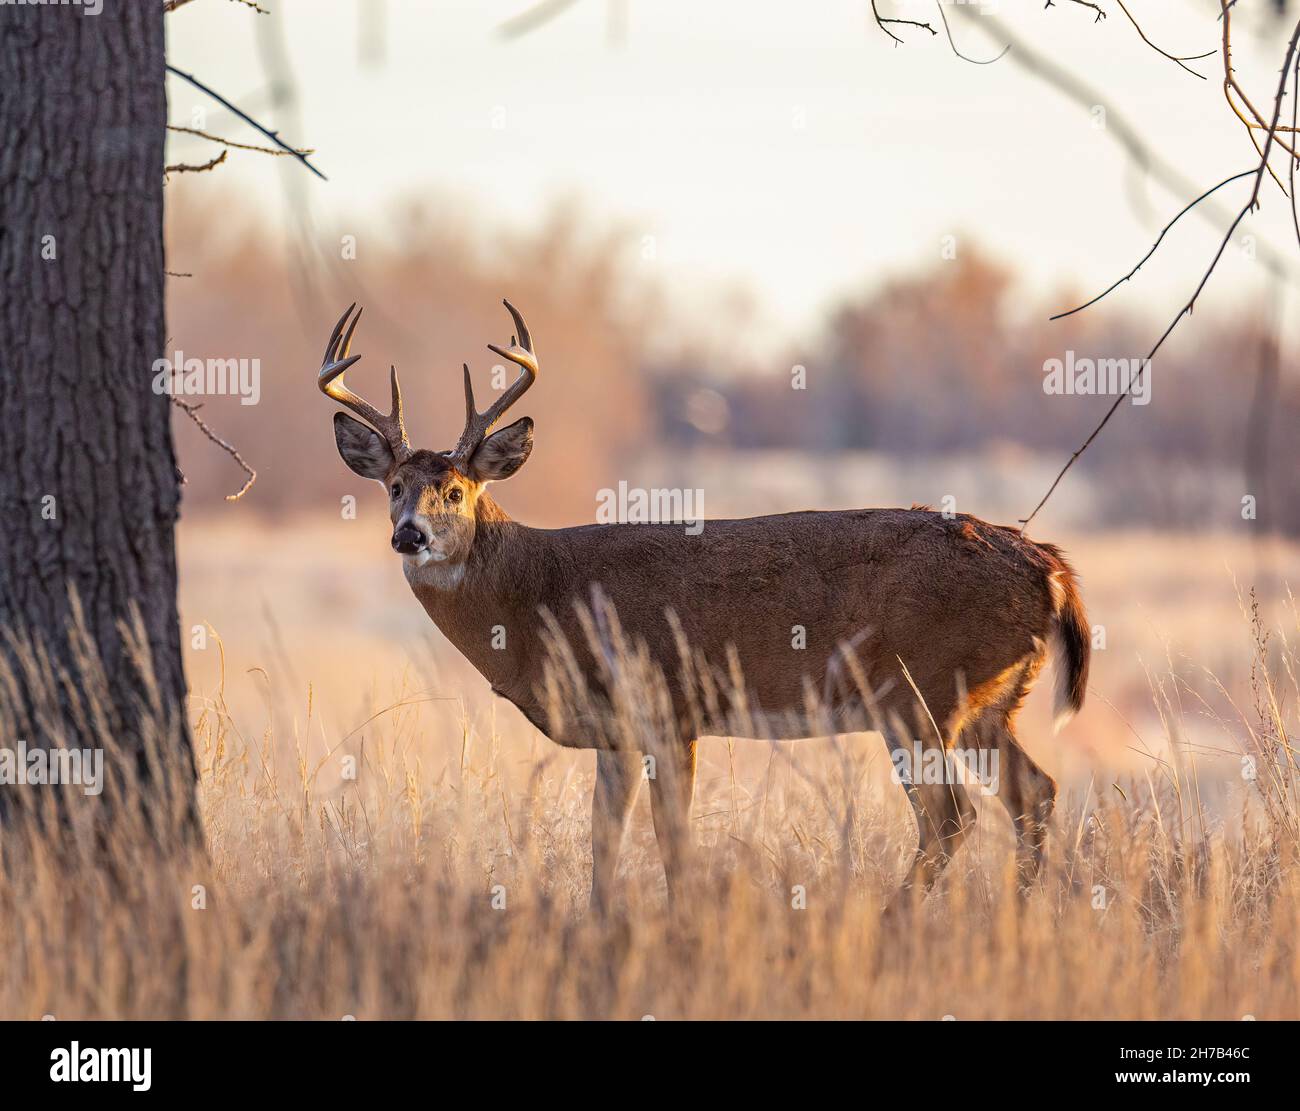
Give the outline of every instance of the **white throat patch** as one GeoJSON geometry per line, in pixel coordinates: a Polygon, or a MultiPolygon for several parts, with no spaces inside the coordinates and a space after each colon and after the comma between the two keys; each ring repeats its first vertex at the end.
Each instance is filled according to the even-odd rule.
{"type": "Polygon", "coordinates": [[[446,560],[446,554],[425,549],[414,555],[402,557],[403,571],[410,586],[425,586],[440,590],[452,590],[459,586],[465,574],[465,563],[450,564],[446,560]]]}

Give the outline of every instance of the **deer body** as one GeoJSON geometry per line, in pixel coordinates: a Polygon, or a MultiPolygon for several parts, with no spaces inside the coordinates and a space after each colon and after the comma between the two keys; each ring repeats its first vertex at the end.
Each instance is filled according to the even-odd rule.
{"type": "MultiPolygon", "coordinates": [[[[912,718],[916,699],[898,664],[905,663],[931,714],[950,731],[989,702],[1010,667],[1043,651],[1055,618],[1052,578],[1063,566],[1054,552],[967,516],[950,519],[923,509],[792,513],[739,520],[708,521],[697,536],[678,524],[614,524],[540,531],[511,521],[494,508],[454,585],[432,565],[406,564],[407,580],[433,622],[492,685],[555,742],[572,747],[600,747],[599,736],[554,730],[548,725],[542,670],[547,654],[546,631],[538,614],[550,611],[572,646],[587,640],[574,612],[599,587],[628,633],[645,643],[652,658],[666,663],[665,676],[683,722],[691,716],[676,675],[677,633],[664,614],[673,611],[690,646],[709,660],[724,664],[733,648],[768,738],[792,739],[811,735],[803,718],[809,682],[817,693],[826,691],[839,645],[857,641],[855,659],[871,680],[881,715],[912,718]],[[955,676],[963,676],[968,695],[961,702],[955,676]]],[[[845,684],[835,684],[826,699],[833,707],[845,698],[845,684]]]]}
{"type": "MultiPolygon", "coordinates": [[[[1000,796],[1016,825],[1022,879],[1032,884],[1040,866],[1056,785],[1024,752],[1013,733],[1015,715],[1054,643],[1059,651],[1057,713],[1068,714],[1081,706],[1088,668],[1089,634],[1073,573],[1057,549],[965,515],[949,517],[922,508],[811,512],[706,522],[701,530],[673,524],[609,524],[541,531],[512,521],[485,490],[486,482],[514,473],[531,451],[532,422],[526,418],[488,436],[493,423],[536,377],[536,361],[523,319],[511,308],[523,345],[492,349],[524,368],[519,381],[484,415],[475,411],[466,368],[467,429],[451,452],[411,451],[405,439],[395,370],[393,415],[379,414],[341,385],[355,319],[340,343],[344,314],[327,348],[321,388],[363,415],[380,433],[337,413],[338,448],[352,470],[385,483],[406,579],[432,620],[500,694],[559,745],[598,749],[593,816],[593,904],[607,903],[624,825],[642,777],[642,752],[655,754],[652,805],[671,895],[680,883],[690,851],[689,817],[698,737],[707,733],[794,739],[841,727],[879,729],[896,755],[920,744],[949,750],[960,741],[1000,756],[1000,796]],[[655,736],[611,727],[620,693],[596,609],[603,606],[663,683],[655,736]],[[555,694],[562,645],[585,693],[581,710],[555,694]],[[704,697],[730,677],[741,684],[726,697],[704,697]]],[[[906,885],[930,885],[969,829],[975,812],[960,782],[904,782],[918,821],[919,849],[906,885]]]]}

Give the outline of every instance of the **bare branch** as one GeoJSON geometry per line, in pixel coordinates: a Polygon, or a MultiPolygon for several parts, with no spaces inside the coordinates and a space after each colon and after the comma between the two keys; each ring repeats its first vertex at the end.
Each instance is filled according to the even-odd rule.
{"type": "MultiPolygon", "coordinates": [[[[1300,245],[1300,216],[1297,212],[1297,206],[1295,184],[1295,172],[1297,163],[1300,159],[1292,157],[1289,161],[1289,178],[1291,207],[1298,245],[1300,245]]],[[[1300,57],[1298,57],[1294,66],[1293,91],[1293,132],[1300,118],[1300,57]]]]}
{"type": "MultiPolygon", "coordinates": [[[[1063,466],[1046,493],[1027,518],[1020,520],[1022,534],[1050,498],[1064,476],[1100,433],[1146,371],[1151,361],[1184,316],[1191,314],[1198,298],[1208,282],[1237,228],[1246,215],[1257,207],[1265,173],[1269,168],[1269,158],[1282,108],[1288,74],[1296,57],[1297,44],[1300,40],[1300,22],[1298,20],[1288,45],[1274,102],[1273,116],[1255,175],[1255,182],[1249,199],[1239,212],[1224,236],[1217,251],[1189,300],[1178,313],[1154,345],[1139,371],[1119,395],[1087,438],[1063,466]]],[[[1225,51],[1227,43],[1226,27],[1230,2],[1222,0],[1225,26],[1225,51]]]]}
{"type": "Polygon", "coordinates": [[[193,76],[169,64],[166,67],[167,71],[177,75],[208,95],[274,142],[276,146],[295,157],[317,176],[324,180],[328,180],[325,175],[312,164],[304,154],[284,143],[276,133],[266,128],[229,101],[193,76]]]}
{"type": "Polygon", "coordinates": [[[1120,285],[1132,278],[1156,251],[1165,236],[1178,220],[1195,206],[1225,185],[1245,177],[1251,176],[1257,173],[1257,169],[1251,169],[1232,176],[1220,182],[1188,204],[1164,227],[1152,246],[1139,262],[1125,275],[1095,297],[1076,308],[1052,316],[1048,319],[1053,321],[1067,317],[1091,306],[1106,296],[1120,285]]]}
{"type": "MultiPolygon", "coordinates": [[[[1224,70],[1224,95],[1231,109],[1246,126],[1248,135],[1257,153],[1262,153],[1249,122],[1242,114],[1233,99],[1232,92],[1236,93],[1249,111],[1255,122],[1262,127],[1269,126],[1271,141],[1278,131],[1276,118],[1271,125],[1265,125],[1263,116],[1254,106],[1236,78],[1231,56],[1230,14],[1232,3],[1227,0],[1221,0],[1221,16],[1223,24],[1222,37],[1222,51],[1224,70]]],[[[1276,143],[1289,153],[1292,158],[1298,157],[1296,149],[1277,138],[1276,143]]],[[[1283,193],[1287,192],[1269,165],[1268,172],[1283,193]]],[[[1284,78],[1288,67],[1283,65],[1284,78]]]]}
{"type": "Polygon", "coordinates": [[[229,455],[248,477],[241,489],[234,494],[225,496],[227,501],[238,500],[249,490],[256,480],[258,474],[247,463],[232,445],[217,435],[198,415],[199,404],[189,402],[172,395],[171,401],[188,416],[206,437],[229,455]]]}
{"type": "MultiPolygon", "coordinates": [[[[1008,60],[1048,84],[1086,110],[1102,106],[1106,112],[1105,137],[1119,144],[1142,172],[1150,173],[1177,198],[1192,196],[1201,186],[1150,147],[1142,133],[1119,109],[1108,103],[1102,92],[1060,65],[1052,58],[1037,51],[1015,33],[1008,25],[993,15],[976,15],[968,5],[959,5],[956,10],[967,18],[976,28],[1012,44],[1008,60]]],[[[1297,274],[1290,259],[1261,239],[1257,248],[1260,258],[1292,284],[1297,284],[1297,274]]],[[[1196,205],[1197,214],[1220,230],[1231,218],[1231,213],[1211,203],[1196,205]]]]}
{"type": "Polygon", "coordinates": [[[189,134],[233,148],[267,154],[273,156],[297,155],[297,156],[314,154],[314,150],[306,149],[296,151],[280,148],[272,148],[235,142],[206,132],[198,129],[184,127],[176,125],[167,125],[167,130],[179,133],[189,134]]]}
{"type": "MultiPolygon", "coordinates": [[[[164,0],[163,10],[165,14],[169,13],[192,2],[192,0],[164,0]]],[[[233,2],[239,3],[251,9],[260,14],[270,14],[268,10],[262,7],[253,0],[233,0],[233,2]]]]}
{"type": "Polygon", "coordinates": [[[880,15],[877,6],[877,0],[871,0],[872,11],[875,21],[882,31],[892,39],[896,45],[904,43],[902,39],[888,28],[887,24],[908,25],[924,29],[930,32],[932,36],[937,36],[937,31],[927,22],[895,18],[885,18],[880,15]]]}
{"type": "MultiPolygon", "coordinates": [[[[1091,10],[1095,13],[1094,23],[1099,22],[1107,17],[1107,13],[1091,0],[1070,0],[1068,1],[1091,10]]],[[[1055,6],[1053,0],[1046,0],[1044,10],[1051,7],[1055,6]]]]}
{"type": "Polygon", "coordinates": [[[229,152],[223,149],[219,155],[207,163],[199,165],[185,164],[181,163],[165,166],[164,174],[187,172],[204,172],[209,171],[224,162],[229,152]]]}
{"type": "MultiPolygon", "coordinates": [[[[1247,127],[1257,130],[1266,130],[1268,125],[1250,120],[1246,120],[1239,115],[1243,120],[1247,127]]],[[[1288,134],[1297,133],[1300,129],[1293,126],[1280,126],[1274,130],[1279,134],[1288,134]]]]}
{"type": "Polygon", "coordinates": [[[1204,59],[1213,55],[1218,52],[1213,50],[1200,55],[1190,56],[1175,56],[1165,51],[1149,39],[1137,21],[1127,8],[1122,0],[1116,0],[1120,8],[1132,24],[1144,42],[1162,56],[1176,63],[1182,68],[1194,76],[1206,81],[1204,76],[1185,64],[1187,61],[1204,59]]]}
{"type": "Polygon", "coordinates": [[[935,0],[952,51],[957,57],[972,64],[981,65],[988,65],[1001,59],[1011,48],[1009,42],[996,57],[985,60],[977,60],[962,53],[957,47],[943,8],[943,0],[935,0]]]}

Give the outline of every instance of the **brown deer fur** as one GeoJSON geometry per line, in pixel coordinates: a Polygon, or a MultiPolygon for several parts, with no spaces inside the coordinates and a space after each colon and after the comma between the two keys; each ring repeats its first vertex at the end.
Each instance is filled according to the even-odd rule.
{"type": "MultiPolygon", "coordinates": [[[[1089,633],[1074,574],[1058,549],[966,515],[945,516],[925,508],[799,512],[747,519],[707,521],[698,533],[679,524],[607,524],[541,531],[512,521],[486,492],[485,482],[514,473],[531,451],[532,422],[526,418],[487,437],[496,411],[479,418],[480,431],[449,453],[405,449],[401,430],[382,437],[340,413],[335,418],[340,452],[353,470],[385,483],[407,581],[434,623],[502,696],[559,745],[598,748],[597,784],[593,804],[593,903],[606,904],[625,821],[642,777],[641,751],[618,751],[621,735],[575,713],[557,713],[546,669],[556,666],[556,636],[569,646],[597,707],[613,704],[592,637],[592,611],[606,605],[626,637],[658,669],[670,707],[653,769],[652,805],[671,896],[682,882],[690,850],[689,819],[698,735],[736,732],[738,719],[715,701],[702,710],[694,668],[684,666],[683,641],[700,669],[719,681],[743,676],[744,720],[763,738],[793,738],[827,731],[827,719],[811,716],[818,697],[826,714],[865,711],[895,752],[919,743],[998,751],[1000,795],[1016,826],[1023,881],[1030,885],[1038,874],[1056,786],[1017,743],[1013,718],[1046,659],[1049,642],[1059,651],[1057,712],[1064,717],[1082,706],[1089,662],[1089,633]]],[[[904,783],[918,821],[920,845],[906,885],[930,886],[973,822],[974,808],[960,783],[904,783]]],[[[524,345],[498,351],[535,375],[536,364],[523,320],[513,311],[524,345]]],[[[321,378],[347,360],[347,341],[337,361],[337,327],[321,378]]]]}

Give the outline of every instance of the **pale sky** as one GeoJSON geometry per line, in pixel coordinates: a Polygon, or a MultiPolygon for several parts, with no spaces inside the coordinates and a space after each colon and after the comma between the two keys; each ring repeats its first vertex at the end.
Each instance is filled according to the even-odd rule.
{"type": "MultiPolygon", "coordinates": [[[[1046,292],[1070,281],[1089,294],[1106,286],[1140,259],[1162,225],[1190,199],[1148,184],[1149,213],[1135,211],[1128,159],[1088,113],[1010,62],[973,66],[951,54],[932,2],[880,0],[882,11],[934,21],[940,36],[905,27],[898,48],[873,25],[867,0],[744,0],[579,0],[551,22],[513,42],[496,33],[501,22],[533,6],[528,0],[262,0],[280,15],[260,16],[233,0],[196,0],[167,17],[169,59],[259,115],[271,112],[256,37],[257,21],[281,17],[301,96],[302,134],[284,138],[312,148],[329,182],[303,176],[317,214],[360,227],[396,199],[424,192],[458,197],[489,226],[529,223],[559,197],[577,194],[595,216],[633,227],[636,264],[657,267],[682,299],[738,278],[759,298],[773,336],[806,331],[837,296],[899,271],[932,265],[945,235],[972,236],[1023,272],[1028,290],[1046,292]],[[382,10],[383,63],[363,65],[358,27],[382,10]],[[654,261],[641,260],[642,236],[654,237],[654,261]],[[625,23],[621,44],[611,44],[611,18],[625,23]]],[[[1200,191],[1258,161],[1243,130],[1224,102],[1218,56],[1194,63],[1209,80],[1197,80],[1146,46],[1112,0],[1104,23],[1066,0],[1045,11],[1041,0],[1002,0],[989,6],[1022,37],[1105,93],[1200,191]]],[[[1189,216],[1120,297],[1166,321],[1181,306],[1210,259],[1221,235],[1189,216]]],[[[1218,29],[1211,0],[1133,0],[1128,5],[1153,40],[1174,54],[1216,50],[1218,29]]],[[[1250,17],[1263,3],[1239,4],[1236,61],[1257,106],[1271,107],[1286,36],[1279,25],[1262,51],[1250,17]]],[[[236,151],[220,172],[279,217],[279,161],[236,151]]],[[[1265,275],[1243,249],[1225,256],[1206,299],[1217,306],[1257,297],[1265,275]]],[[[1288,201],[1270,184],[1263,211],[1243,228],[1298,257],[1288,201]]],[[[1001,48],[972,17],[949,6],[949,21],[964,53],[985,59],[1001,48]]],[[[185,125],[202,95],[170,78],[170,120],[185,125]]],[[[253,143],[258,136],[209,104],[208,130],[253,143]]],[[[212,147],[173,136],[172,152],[210,155],[212,147]]],[[[1249,192],[1245,181],[1221,191],[1234,214],[1249,192]]]]}

